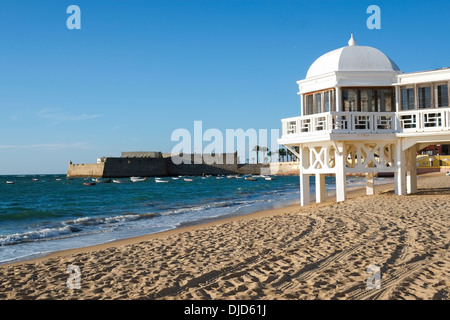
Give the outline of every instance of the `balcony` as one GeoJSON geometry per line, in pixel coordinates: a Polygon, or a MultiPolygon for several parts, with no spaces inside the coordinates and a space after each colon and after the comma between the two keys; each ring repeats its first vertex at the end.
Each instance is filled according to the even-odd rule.
{"type": "Polygon", "coordinates": [[[301,140],[307,142],[321,140],[332,135],[363,134],[365,138],[367,134],[376,134],[385,137],[390,135],[405,134],[436,133],[440,134],[444,132],[450,133],[450,108],[443,108],[439,109],[434,109],[412,110],[397,112],[330,112],[304,116],[282,119],[282,137],[279,142],[291,142],[301,140]]]}

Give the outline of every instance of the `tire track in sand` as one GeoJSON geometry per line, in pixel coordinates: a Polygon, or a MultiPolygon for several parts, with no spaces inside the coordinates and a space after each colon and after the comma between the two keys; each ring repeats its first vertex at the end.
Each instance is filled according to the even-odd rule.
{"type": "MultiPolygon", "coordinates": [[[[267,248],[235,265],[209,271],[197,277],[190,279],[187,283],[182,286],[174,286],[165,288],[154,294],[149,296],[150,299],[160,299],[165,297],[178,295],[187,290],[194,288],[202,289],[203,286],[211,284],[223,277],[227,276],[228,277],[238,276],[237,271],[248,268],[250,266],[272,255],[273,249],[267,248]]],[[[292,242],[297,242],[309,235],[319,232],[323,228],[324,222],[323,218],[311,215],[306,217],[310,219],[311,221],[310,225],[302,232],[294,237],[289,241],[287,241],[276,249],[282,249],[292,242]]]]}
{"type": "Polygon", "coordinates": [[[299,282],[306,281],[319,273],[327,269],[336,263],[344,260],[351,256],[352,254],[361,249],[365,246],[378,239],[380,237],[377,235],[373,235],[367,239],[345,250],[337,251],[329,256],[321,260],[307,265],[295,273],[290,276],[286,275],[276,283],[273,284],[273,287],[280,291],[283,291],[293,286],[292,280],[299,282]]]}
{"type": "Polygon", "coordinates": [[[357,290],[349,289],[353,292],[346,299],[353,300],[358,300],[379,299],[386,295],[387,292],[392,289],[403,281],[410,277],[421,270],[423,268],[431,261],[428,254],[423,255],[413,259],[408,263],[402,266],[390,274],[388,274],[388,278],[389,279],[385,280],[385,275],[382,276],[381,288],[369,290],[366,286],[366,284],[361,284],[353,288],[357,290]]]}

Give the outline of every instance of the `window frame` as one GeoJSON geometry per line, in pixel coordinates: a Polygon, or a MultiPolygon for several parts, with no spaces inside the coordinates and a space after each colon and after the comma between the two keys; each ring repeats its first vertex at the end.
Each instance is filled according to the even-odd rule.
{"type": "Polygon", "coordinates": [[[395,112],[395,102],[396,94],[394,86],[362,86],[360,87],[341,87],[341,100],[343,111],[348,112],[395,112]],[[379,90],[389,90],[391,94],[390,95],[390,99],[391,111],[379,111],[381,104],[379,106],[378,100],[379,90]],[[371,95],[374,100],[374,104],[371,103],[371,107],[372,111],[362,111],[361,96],[361,90],[371,90],[373,94],[371,95]],[[346,101],[345,97],[346,95],[346,91],[350,90],[356,90],[356,103],[355,110],[347,110],[345,103],[346,101]]]}

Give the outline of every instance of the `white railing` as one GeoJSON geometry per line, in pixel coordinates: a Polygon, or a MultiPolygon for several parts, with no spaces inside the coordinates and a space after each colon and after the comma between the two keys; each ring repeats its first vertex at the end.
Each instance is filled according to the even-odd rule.
{"type": "Polygon", "coordinates": [[[441,109],[433,109],[413,110],[397,112],[330,112],[304,116],[290,118],[282,120],[282,129],[283,137],[287,137],[317,135],[335,133],[388,133],[444,131],[450,130],[450,108],[443,108],[441,109]]]}
{"type": "Polygon", "coordinates": [[[416,110],[402,111],[397,113],[399,124],[402,132],[422,132],[437,131],[450,130],[450,108],[440,109],[428,109],[416,110]]]}

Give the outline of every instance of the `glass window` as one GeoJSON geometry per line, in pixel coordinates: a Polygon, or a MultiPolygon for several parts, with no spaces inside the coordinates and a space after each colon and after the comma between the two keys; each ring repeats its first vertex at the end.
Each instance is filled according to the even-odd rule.
{"type": "Polygon", "coordinates": [[[310,115],[313,114],[313,95],[311,94],[312,95],[307,95],[305,98],[305,102],[306,104],[305,109],[306,115],[310,115]]]}
{"type": "Polygon", "coordinates": [[[376,110],[375,90],[371,89],[361,89],[360,97],[361,103],[361,111],[364,112],[372,112],[376,110]]]}
{"type": "Polygon", "coordinates": [[[324,93],[324,112],[329,112],[330,110],[330,91],[328,91],[324,93]]]}
{"type": "Polygon", "coordinates": [[[401,91],[401,110],[410,110],[414,109],[414,89],[412,88],[402,88],[401,91]]]}
{"type": "Polygon", "coordinates": [[[376,111],[381,112],[391,112],[393,109],[393,94],[392,89],[378,89],[377,92],[377,107],[376,111]]]}
{"type": "Polygon", "coordinates": [[[430,108],[431,108],[431,88],[428,86],[424,87],[419,87],[418,89],[419,109],[430,108]]]}
{"type": "Polygon", "coordinates": [[[448,85],[446,84],[444,85],[438,85],[437,88],[437,97],[438,107],[447,107],[449,106],[448,101],[448,85]]]}
{"type": "Polygon", "coordinates": [[[349,112],[353,112],[357,111],[357,90],[355,89],[345,89],[342,91],[343,101],[344,111],[349,112]]]}
{"type": "Polygon", "coordinates": [[[321,113],[322,111],[322,95],[321,93],[317,93],[316,95],[315,93],[315,105],[316,103],[315,113],[321,113]]]}

